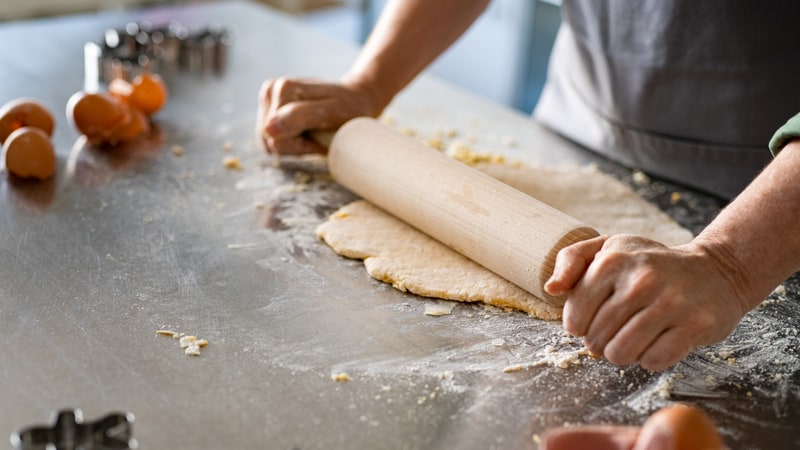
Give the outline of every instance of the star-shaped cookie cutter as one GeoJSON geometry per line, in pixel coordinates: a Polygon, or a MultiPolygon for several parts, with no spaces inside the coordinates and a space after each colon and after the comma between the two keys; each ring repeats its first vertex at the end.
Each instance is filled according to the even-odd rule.
{"type": "Polygon", "coordinates": [[[94,421],[85,422],[83,412],[79,409],[65,409],[53,413],[50,426],[32,426],[13,433],[10,438],[14,450],[131,450],[139,448],[136,440],[132,438],[132,425],[134,421],[134,415],[130,413],[111,413],[94,421]]]}

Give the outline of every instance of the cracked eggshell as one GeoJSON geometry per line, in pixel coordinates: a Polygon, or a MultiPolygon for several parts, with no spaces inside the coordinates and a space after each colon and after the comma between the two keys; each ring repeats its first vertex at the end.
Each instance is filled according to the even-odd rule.
{"type": "Polygon", "coordinates": [[[52,177],[55,172],[55,152],[48,134],[40,129],[33,127],[23,127],[17,129],[10,134],[3,145],[3,160],[6,170],[10,173],[21,178],[32,178],[42,180],[52,177]]]}
{"type": "Polygon", "coordinates": [[[52,136],[55,126],[54,118],[48,109],[39,101],[33,98],[24,97],[12,100],[4,104],[0,109],[0,143],[5,142],[9,135],[14,131],[23,127],[34,127],[43,131],[48,137],[52,136]]]}

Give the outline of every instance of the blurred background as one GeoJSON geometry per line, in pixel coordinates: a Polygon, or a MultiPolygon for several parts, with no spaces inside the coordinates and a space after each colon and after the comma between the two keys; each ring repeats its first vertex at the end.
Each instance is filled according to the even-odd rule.
{"type": "MultiPolygon", "coordinates": [[[[489,8],[466,34],[430,67],[431,73],[484,98],[529,113],[535,105],[546,77],[547,63],[556,31],[560,23],[559,0],[493,0],[489,8]]],[[[370,31],[387,0],[253,0],[270,6],[295,16],[309,26],[340,40],[362,43],[370,31]]],[[[0,0],[0,21],[12,21],[118,9],[140,8],[159,5],[200,3],[201,0],[0,0]]]]}

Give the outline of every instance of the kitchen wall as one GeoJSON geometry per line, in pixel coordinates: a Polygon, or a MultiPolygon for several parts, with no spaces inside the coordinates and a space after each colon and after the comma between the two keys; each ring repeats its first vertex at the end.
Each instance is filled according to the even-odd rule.
{"type": "MultiPolygon", "coordinates": [[[[559,0],[494,0],[486,11],[460,40],[428,68],[430,72],[463,88],[495,102],[529,112],[534,108],[546,76],[547,64],[555,33],[560,23],[559,0]]],[[[308,24],[341,39],[361,42],[368,33],[387,0],[347,0],[340,7],[309,13],[301,16],[308,24]]]]}
{"type": "MultiPolygon", "coordinates": [[[[225,0],[0,0],[0,21],[14,20],[76,13],[129,8],[163,4],[198,3],[213,1],[227,1],[225,0]]],[[[261,2],[292,13],[303,13],[323,8],[338,7],[351,0],[252,0],[261,2]]]]}
{"type": "Polygon", "coordinates": [[[175,1],[155,0],[0,0],[0,20],[4,21],[49,16],[91,11],[120,9],[130,7],[163,3],[171,3],[175,1]]]}
{"type": "MultiPolygon", "coordinates": [[[[430,67],[430,72],[467,90],[498,103],[529,112],[534,108],[546,76],[547,61],[554,36],[560,22],[559,0],[493,0],[487,10],[463,37],[430,67]]],[[[387,0],[257,0],[292,13],[309,25],[340,39],[356,42],[363,42],[387,0]]],[[[102,10],[110,10],[161,4],[198,3],[205,0],[0,0],[0,21],[102,10]]]]}

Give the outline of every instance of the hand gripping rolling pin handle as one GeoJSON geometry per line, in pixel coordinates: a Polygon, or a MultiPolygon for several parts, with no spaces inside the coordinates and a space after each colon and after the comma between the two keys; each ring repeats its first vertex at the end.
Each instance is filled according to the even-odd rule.
{"type": "MultiPolygon", "coordinates": [[[[598,232],[569,216],[479,171],[427,147],[420,143],[369,118],[355,118],[344,124],[334,135],[329,146],[329,168],[332,178],[346,188],[421,231],[539,298],[557,307],[562,307],[566,298],[551,296],[544,291],[544,284],[552,274],[557,253],[570,244],[597,236],[598,232]]],[[[324,143],[328,136],[315,133],[314,138],[324,143]]]]}

